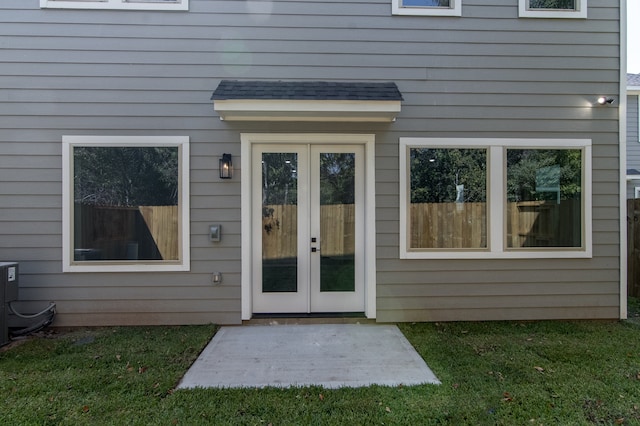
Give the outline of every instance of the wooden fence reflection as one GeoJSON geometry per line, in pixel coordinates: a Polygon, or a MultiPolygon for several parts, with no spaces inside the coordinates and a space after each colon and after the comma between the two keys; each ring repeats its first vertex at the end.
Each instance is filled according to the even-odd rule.
{"type": "Polygon", "coordinates": [[[178,206],[107,207],[76,204],[75,212],[74,245],[76,252],[86,253],[83,260],[131,260],[135,259],[158,260],[175,260],[179,259],[178,226],[178,206]]]}
{"type": "MultiPolygon", "coordinates": [[[[263,209],[262,228],[263,259],[277,259],[297,257],[297,234],[298,226],[296,205],[270,205],[263,209]]],[[[355,206],[351,204],[338,204],[336,205],[324,205],[320,207],[321,232],[319,237],[323,256],[335,256],[352,255],[355,251],[355,206]]]]}
{"type": "MultiPolygon", "coordinates": [[[[408,219],[411,224],[410,248],[487,248],[488,215],[486,203],[421,203],[411,205],[408,219]]],[[[508,247],[581,247],[581,200],[564,200],[559,203],[555,201],[532,201],[507,203],[506,227],[508,247]]],[[[297,252],[297,205],[270,205],[264,210],[262,227],[263,259],[273,259],[295,257],[297,252]]],[[[327,205],[320,208],[322,253],[328,256],[350,254],[354,252],[355,239],[353,235],[355,210],[353,205],[327,205]]]]}
{"type": "Polygon", "coordinates": [[[485,248],[487,243],[487,216],[485,203],[415,203],[410,206],[409,219],[411,232],[410,239],[410,248],[485,248]]]}

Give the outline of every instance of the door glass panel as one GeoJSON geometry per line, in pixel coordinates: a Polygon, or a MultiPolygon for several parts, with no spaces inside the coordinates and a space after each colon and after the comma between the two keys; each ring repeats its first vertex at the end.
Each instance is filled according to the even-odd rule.
{"type": "Polygon", "coordinates": [[[343,291],[355,291],[355,153],[320,153],[320,243],[321,247],[320,274],[320,292],[343,291]]]}
{"type": "Polygon", "coordinates": [[[262,153],[262,292],[296,292],[298,288],[298,246],[297,242],[298,222],[298,211],[297,176],[298,158],[296,153],[262,153]]]}

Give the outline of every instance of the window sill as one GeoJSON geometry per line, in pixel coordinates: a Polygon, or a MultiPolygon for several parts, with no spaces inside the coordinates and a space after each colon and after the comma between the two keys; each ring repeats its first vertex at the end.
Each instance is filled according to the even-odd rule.
{"type": "Polygon", "coordinates": [[[434,8],[430,9],[426,8],[408,7],[399,7],[394,4],[392,11],[392,15],[404,16],[429,16],[452,17],[461,17],[462,13],[461,8],[434,8]]]}
{"type": "Polygon", "coordinates": [[[151,3],[147,2],[135,3],[131,3],[108,1],[88,1],[84,2],[80,1],[66,1],[40,0],[40,8],[45,9],[82,9],[105,10],[137,10],[160,11],[189,11],[188,0],[184,0],[180,3],[151,3]]]}
{"type": "Polygon", "coordinates": [[[456,251],[452,250],[448,251],[407,251],[401,250],[400,259],[542,259],[561,258],[565,259],[576,258],[592,258],[592,254],[590,250],[579,249],[555,250],[552,251],[542,248],[537,250],[533,249],[506,251],[456,251]]]}
{"type": "Polygon", "coordinates": [[[143,263],[130,264],[106,262],[97,263],[92,262],[89,264],[83,264],[75,263],[63,266],[63,272],[103,272],[107,273],[118,272],[171,272],[169,271],[182,272],[189,271],[191,267],[187,264],[141,264],[143,263]]]}
{"type": "Polygon", "coordinates": [[[586,10],[584,11],[536,11],[526,10],[524,11],[520,11],[519,18],[523,18],[554,19],[587,19],[587,14],[586,10]]]}

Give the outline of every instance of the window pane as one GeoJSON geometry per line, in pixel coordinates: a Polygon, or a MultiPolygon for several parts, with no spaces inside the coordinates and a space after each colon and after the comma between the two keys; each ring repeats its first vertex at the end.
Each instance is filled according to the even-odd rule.
{"type": "Polygon", "coordinates": [[[529,9],[543,9],[566,10],[576,10],[576,0],[529,0],[529,9]]]}
{"type": "Polygon", "coordinates": [[[582,149],[507,149],[507,246],[511,248],[524,247],[582,247],[582,149]]]}
{"type": "Polygon", "coordinates": [[[409,153],[410,175],[410,210],[409,215],[410,231],[410,249],[428,248],[487,248],[487,211],[486,207],[487,185],[487,149],[429,148],[411,148],[409,153]]]}
{"type": "Polygon", "coordinates": [[[178,147],[73,147],[74,173],[73,181],[74,189],[74,261],[152,260],[179,261],[178,205],[179,195],[179,168],[178,147]]]}
{"type": "Polygon", "coordinates": [[[447,8],[451,7],[451,0],[402,0],[402,6],[405,7],[443,7],[447,8]]]}
{"type": "Polygon", "coordinates": [[[298,157],[296,153],[262,153],[262,292],[296,292],[298,288],[298,201],[297,195],[298,185],[298,157]]]}
{"type": "Polygon", "coordinates": [[[355,247],[356,243],[355,204],[355,153],[320,153],[320,242],[321,246],[320,255],[320,292],[339,291],[355,291],[355,247]]]}

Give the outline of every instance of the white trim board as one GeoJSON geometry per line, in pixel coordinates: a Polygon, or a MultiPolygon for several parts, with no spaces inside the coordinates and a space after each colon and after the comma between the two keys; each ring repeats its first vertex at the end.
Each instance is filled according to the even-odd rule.
{"type": "Polygon", "coordinates": [[[620,306],[619,313],[619,319],[626,319],[628,314],[627,311],[627,263],[628,251],[627,220],[626,204],[626,187],[627,183],[626,179],[627,157],[627,113],[626,76],[627,62],[626,58],[627,44],[627,8],[626,1],[620,1],[620,64],[619,79],[620,107],[618,108],[619,134],[619,220],[620,247],[619,274],[620,278],[619,295],[620,306]]]}
{"type": "Polygon", "coordinates": [[[220,116],[220,120],[231,121],[282,121],[359,122],[391,122],[395,120],[401,109],[401,101],[385,101],[309,100],[284,100],[280,99],[268,100],[230,99],[232,100],[214,100],[214,109],[220,116]]]}

